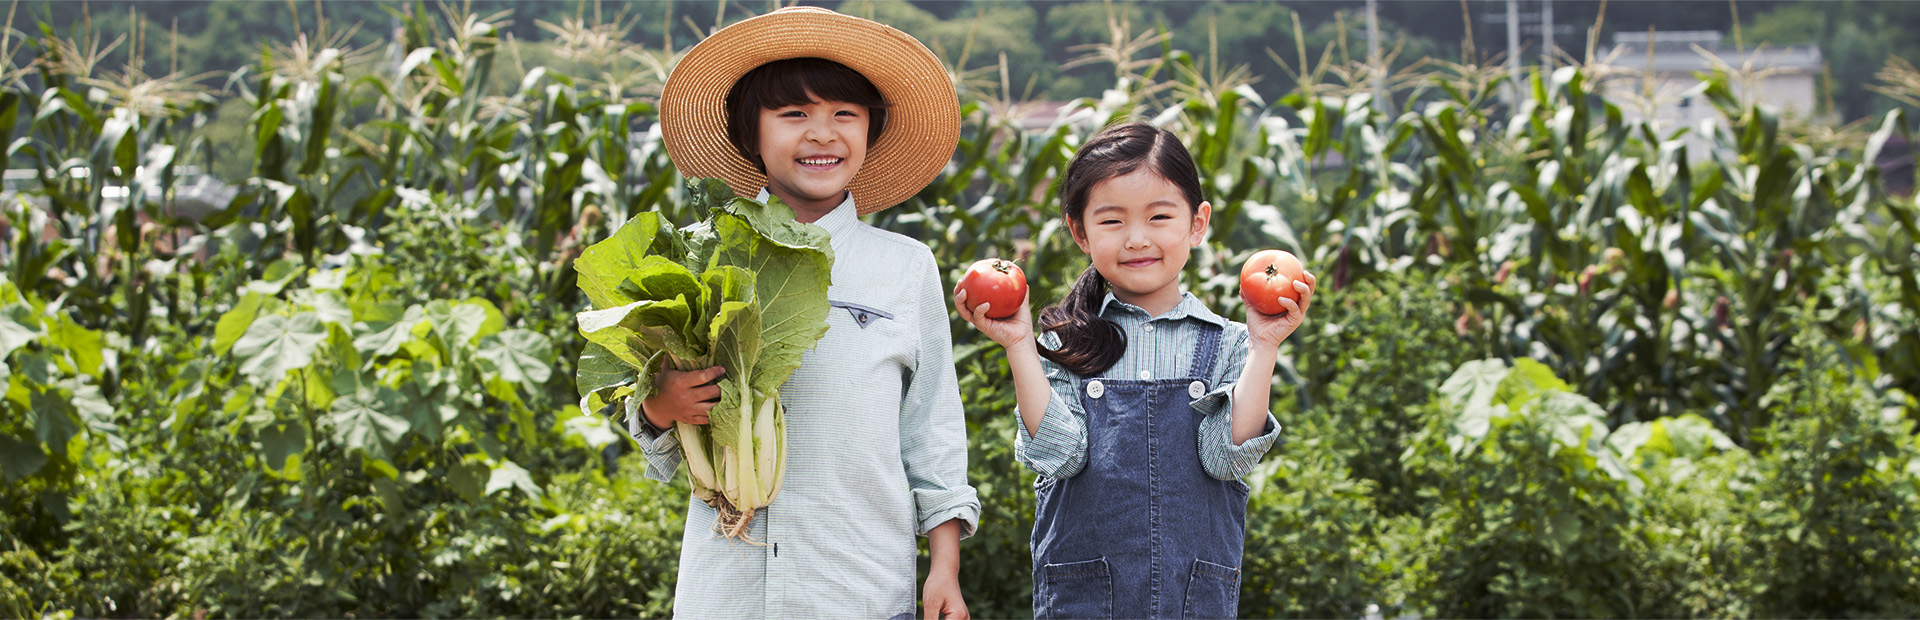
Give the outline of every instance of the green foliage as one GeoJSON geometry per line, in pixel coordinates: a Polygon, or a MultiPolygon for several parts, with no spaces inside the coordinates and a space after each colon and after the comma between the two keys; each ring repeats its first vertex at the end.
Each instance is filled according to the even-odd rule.
{"type": "Polygon", "coordinates": [[[1410,447],[1407,468],[1430,474],[1437,484],[1421,491],[1436,506],[1426,517],[1424,566],[1409,604],[1424,615],[1462,617],[1523,616],[1625,617],[1639,615],[1632,586],[1635,566],[1632,497],[1637,483],[1604,442],[1607,431],[1600,408],[1570,391],[1540,363],[1523,358],[1510,368],[1500,359],[1466,363],[1442,386],[1428,426],[1410,447]]]}
{"type": "MultiPolygon", "coordinates": [[[[1769,452],[1755,464],[1750,489],[1736,495],[1753,506],[1747,543],[1754,547],[1754,614],[1772,616],[1881,617],[1914,615],[1920,607],[1920,513],[1920,444],[1916,444],[1913,425],[1897,408],[1887,408],[1840,363],[1833,348],[1810,329],[1795,340],[1808,354],[1788,365],[1788,378],[1768,394],[1766,401],[1781,422],[1764,435],[1769,452]]],[[[1795,322],[1803,329],[1811,327],[1804,312],[1795,322]]]]}
{"type": "Polygon", "coordinates": [[[1347,437],[1328,424],[1311,423],[1292,426],[1286,433],[1295,437],[1255,471],[1249,504],[1239,616],[1246,617],[1363,617],[1367,604],[1383,600],[1381,589],[1395,569],[1395,550],[1382,532],[1399,524],[1383,517],[1374,506],[1374,480],[1349,475],[1345,464],[1355,451],[1339,442],[1347,437]]]}
{"type": "MultiPolygon", "coordinates": [[[[1647,617],[1749,617],[1754,615],[1752,581],[1760,572],[1750,549],[1745,543],[1749,507],[1734,490],[1742,488],[1753,459],[1746,451],[1736,449],[1721,453],[1663,459],[1641,470],[1648,480],[1635,530],[1644,538],[1635,541],[1643,545],[1632,590],[1639,594],[1639,615],[1647,617]]],[[[1612,435],[1618,440],[1624,431],[1612,435]]]]}
{"type": "Polygon", "coordinates": [[[1294,435],[1304,437],[1327,436],[1327,445],[1339,447],[1353,476],[1372,481],[1374,498],[1385,516],[1416,514],[1426,502],[1417,495],[1420,488],[1432,482],[1413,479],[1401,462],[1409,436],[1423,428],[1422,406],[1433,398],[1435,390],[1459,365],[1472,358],[1471,346],[1456,334],[1454,294],[1433,281],[1447,279],[1418,272],[1380,274],[1343,289],[1328,288],[1315,292],[1312,323],[1292,336],[1296,385],[1282,384],[1276,394],[1277,414],[1294,421],[1294,435]],[[1299,424],[1314,423],[1310,431],[1299,424]]]}

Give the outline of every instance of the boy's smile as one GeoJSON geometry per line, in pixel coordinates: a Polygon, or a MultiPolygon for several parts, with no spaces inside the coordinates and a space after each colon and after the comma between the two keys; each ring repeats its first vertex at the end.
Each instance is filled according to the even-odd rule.
{"type": "Polygon", "coordinates": [[[1183,292],[1180,279],[1192,247],[1204,241],[1211,212],[1210,204],[1202,202],[1196,210],[1187,203],[1179,188],[1145,167],[1132,173],[1099,181],[1090,191],[1083,222],[1069,222],[1077,244],[1091,257],[1094,267],[1108,280],[1117,299],[1158,315],[1177,307],[1183,292]]]}
{"type": "Polygon", "coordinates": [[[793,208],[798,221],[814,222],[844,202],[844,193],[864,162],[867,150],[869,110],[865,106],[844,102],[815,100],[811,103],[760,110],[759,153],[766,167],[768,191],[793,208]]]}

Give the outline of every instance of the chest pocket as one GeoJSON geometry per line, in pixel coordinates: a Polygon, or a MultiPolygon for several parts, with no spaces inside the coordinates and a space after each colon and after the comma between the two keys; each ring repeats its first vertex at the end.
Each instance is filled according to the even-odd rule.
{"type": "Polygon", "coordinates": [[[915,330],[906,324],[911,319],[903,309],[883,307],[880,303],[856,303],[830,300],[829,327],[828,334],[820,345],[822,351],[835,351],[835,355],[851,356],[863,364],[869,363],[875,366],[860,371],[868,373],[885,372],[891,369],[908,369],[913,367],[917,341],[915,330]]]}
{"type": "Polygon", "coordinates": [[[890,322],[894,320],[894,314],[867,306],[848,302],[829,301],[835,312],[846,312],[852,318],[853,322],[863,330],[873,327],[882,322],[890,322]]]}

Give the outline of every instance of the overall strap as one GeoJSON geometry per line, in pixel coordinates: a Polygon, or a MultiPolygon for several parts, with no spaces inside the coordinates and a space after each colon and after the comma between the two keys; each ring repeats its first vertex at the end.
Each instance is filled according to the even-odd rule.
{"type": "Polygon", "coordinates": [[[1219,325],[1211,323],[1203,323],[1192,358],[1192,362],[1188,376],[1203,379],[1211,378],[1221,340],[1222,329],[1219,325]]]}

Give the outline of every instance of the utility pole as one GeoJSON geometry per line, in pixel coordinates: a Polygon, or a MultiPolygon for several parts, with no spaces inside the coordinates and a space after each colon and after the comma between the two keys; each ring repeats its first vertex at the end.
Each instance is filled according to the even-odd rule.
{"type": "Polygon", "coordinates": [[[1555,32],[1553,8],[1553,0],[1542,0],[1541,20],[1542,54],[1542,66],[1546,71],[1551,72],[1556,64],[1557,43],[1555,39],[1555,32]]]}
{"type": "Polygon", "coordinates": [[[1380,33],[1377,12],[1377,0],[1366,0],[1366,12],[1369,44],[1368,58],[1374,109],[1384,115],[1389,113],[1386,90],[1384,84],[1384,75],[1387,70],[1382,59],[1380,33]]]}
{"type": "Polygon", "coordinates": [[[1520,56],[1521,45],[1520,38],[1520,22],[1518,0],[1507,0],[1507,12],[1506,21],[1508,45],[1507,59],[1510,76],[1511,96],[1510,105],[1518,108],[1523,91],[1521,84],[1522,80],[1522,68],[1520,56]]]}

